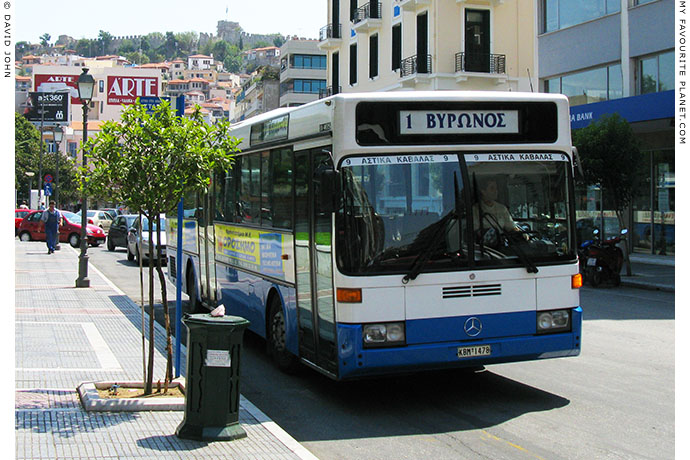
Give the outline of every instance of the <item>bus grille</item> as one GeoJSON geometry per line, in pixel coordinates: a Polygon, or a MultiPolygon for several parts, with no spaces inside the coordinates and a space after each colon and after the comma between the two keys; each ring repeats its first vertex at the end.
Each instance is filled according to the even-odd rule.
{"type": "Polygon", "coordinates": [[[501,284],[489,284],[487,285],[461,286],[445,287],[443,289],[443,299],[456,298],[471,297],[490,296],[501,295],[501,284]]]}

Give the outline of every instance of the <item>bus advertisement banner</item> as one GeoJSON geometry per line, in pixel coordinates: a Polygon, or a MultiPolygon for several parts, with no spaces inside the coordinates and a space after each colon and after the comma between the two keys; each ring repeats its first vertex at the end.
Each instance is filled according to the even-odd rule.
{"type": "Polygon", "coordinates": [[[290,236],[278,233],[215,223],[216,259],[238,267],[282,280],[286,280],[286,271],[282,257],[286,245],[291,245],[290,236]]]}

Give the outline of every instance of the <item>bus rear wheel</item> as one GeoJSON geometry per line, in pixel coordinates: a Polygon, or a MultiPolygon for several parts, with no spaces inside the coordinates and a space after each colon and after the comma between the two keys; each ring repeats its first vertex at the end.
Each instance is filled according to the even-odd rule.
{"type": "Polygon", "coordinates": [[[287,373],[294,373],[297,369],[298,363],[296,357],[287,350],[286,329],[285,317],[279,301],[275,297],[270,306],[270,310],[267,335],[268,347],[269,353],[278,368],[287,373]]]}

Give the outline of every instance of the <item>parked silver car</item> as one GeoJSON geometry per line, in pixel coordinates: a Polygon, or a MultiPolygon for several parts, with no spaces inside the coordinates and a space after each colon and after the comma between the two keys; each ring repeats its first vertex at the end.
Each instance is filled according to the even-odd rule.
{"type": "MultiPolygon", "coordinates": [[[[142,217],[143,223],[137,218],[132,225],[127,236],[127,259],[130,261],[134,260],[147,262],[149,254],[149,222],[147,217],[142,217]],[[141,232],[141,248],[139,245],[139,238],[141,232]]],[[[157,241],[157,234],[155,224],[152,230],[153,232],[152,237],[155,243],[154,248],[154,257],[157,257],[157,247],[160,243],[161,249],[161,256],[163,265],[167,263],[166,252],[166,221],[165,217],[161,216],[160,242],[157,241]]]]}

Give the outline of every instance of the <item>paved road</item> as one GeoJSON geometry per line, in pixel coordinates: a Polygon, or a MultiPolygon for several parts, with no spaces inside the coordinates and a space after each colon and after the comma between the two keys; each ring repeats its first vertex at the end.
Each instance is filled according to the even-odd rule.
{"type": "MultiPolygon", "coordinates": [[[[304,368],[295,375],[285,375],[274,368],[264,352],[264,343],[250,334],[246,336],[243,363],[242,393],[291,435],[321,459],[410,459],[427,458],[450,459],[523,459],[674,458],[674,296],[670,293],[625,288],[593,290],[585,287],[582,291],[582,303],[585,313],[582,356],[573,358],[492,366],[482,373],[446,372],[346,383],[333,382],[310,370],[304,368]]],[[[139,294],[138,267],[127,261],[125,252],[108,253],[103,247],[90,251],[92,263],[133,299],[139,294]]]]}

